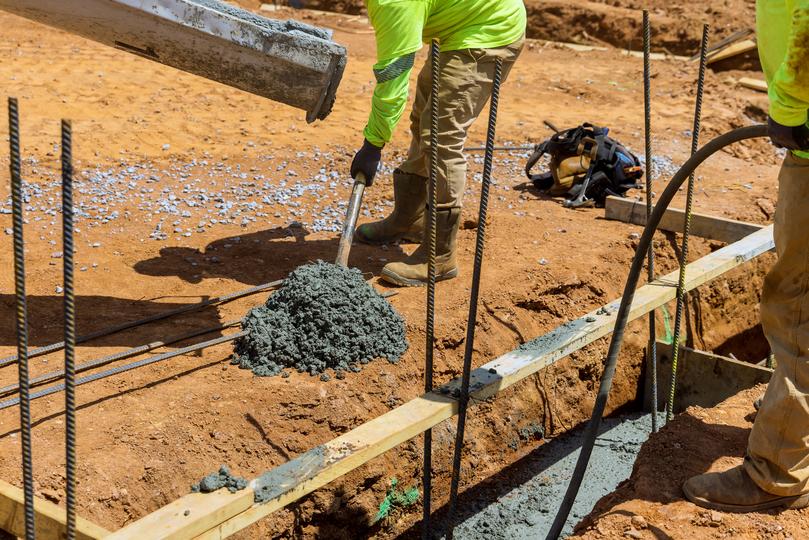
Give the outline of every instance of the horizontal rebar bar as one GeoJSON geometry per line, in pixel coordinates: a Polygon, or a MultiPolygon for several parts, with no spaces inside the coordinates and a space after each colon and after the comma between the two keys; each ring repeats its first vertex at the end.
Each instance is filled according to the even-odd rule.
{"type": "MultiPolygon", "coordinates": [[[[248,296],[262,292],[268,289],[280,286],[283,280],[279,280],[205,300],[196,304],[187,305],[150,316],[142,319],[121,324],[78,337],[75,343],[81,343],[154,322],[178,315],[197,311],[206,307],[230,302],[248,296]]],[[[64,341],[30,350],[27,358],[34,358],[64,349],[64,341]]],[[[0,359],[0,368],[13,364],[17,362],[17,355],[13,355],[0,359]]]]}
{"type": "MultiPolygon", "coordinates": [[[[76,380],[76,386],[91,382],[157,362],[231,341],[247,335],[248,331],[241,331],[228,336],[224,336],[151,357],[80,378],[76,380]]],[[[153,343],[118,353],[92,361],[77,367],[77,371],[84,366],[95,363],[95,365],[82,370],[90,369],[104,364],[98,362],[108,363],[123,358],[119,355],[130,353],[128,357],[140,353],[131,353],[135,350],[150,347],[153,343]],[[114,360],[108,360],[114,356],[114,360]]],[[[162,342],[165,344],[216,331],[238,324],[242,321],[232,321],[215,328],[211,328],[197,332],[192,335],[183,336],[162,342]]],[[[64,383],[61,383],[30,394],[30,400],[36,399],[62,391],[65,387],[64,383]]],[[[19,403],[19,398],[16,397],[0,402],[0,410],[10,407],[19,403]]],[[[384,298],[389,298],[398,294],[398,291],[388,291],[380,295],[384,298]]],[[[140,352],[147,352],[152,349],[145,349],[140,352]]],[[[0,392],[9,388],[5,387],[0,392]]]]}
{"type": "MultiPolygon", "coordinates": [[[[241,320],[234,320],[218,326],[190,332],[163,340],[135,347],[83,363],[76,366],[76,372],[80,373],[106,365],[116,361],[132,357],[175,343],[217,331],[223,330],[240,324],[241,320]]],[[[34,378],[30,382],[31,386],[40,386],[63,378],[65,373],[63,370],[49,372],[34,378]]],[[[0,397],[16,393],[18,389],[18,384],[13,384],[0,388],[0,397]]]]}
{"type": "MultiPolygon", "coordinates": [[[[131,370],[158,362],[164,360],[183,355],[234,340],[247,335],[248,331],[241,331],[230,335],[217,338],[193,345],[140,360],[132,363],[119,366],[97,373],[78,378],[74,384],[77,386],[81,385],[131,370]]],[[[63,382],[58,384],[29,394],[31,400],[47,396],[64,390],[65,386],[63,382]]],[[[10,407],[19,403],[19,398],[16,397],[0,402],[0,410],[10,407]]]]}

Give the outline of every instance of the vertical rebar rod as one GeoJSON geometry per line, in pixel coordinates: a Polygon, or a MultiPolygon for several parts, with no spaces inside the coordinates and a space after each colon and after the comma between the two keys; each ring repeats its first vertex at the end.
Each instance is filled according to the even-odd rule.
{"type": "MultiPolygon", "coordinates": [[[[428,269],[426,330],[424,388],[426,392],[431,392],[433,388],[434,343],[435,325],[436,251],[436,238],[437,216],[436,201],[438,166],[438,95],[440,87],[440,49],[438,41],[433,39],[430,52],[431,72],[430,113],[430,160],[427,210],[428,256],[428,269]]],[[[432,470],[432,429],[424,431],[423,466],[423,500],[422,539],[426,540],[430,537],[432,470]]]]}
{"type": "MultiPolygon", "coordinates": [[[[678,283],[676,298],[676,310],[672,344],[671,374],[669,392],[666,409],[666,421],[672,420],[676,391],[676,385],[682,323],[686,293],[685,288],[685,282],[689,240],[695,187],[695,175],[693,171],[688,178],[685,214],[678,283]]],[[[700,59],[692,139],[691,153],[692,157],[698,150],[705,76],[709,29],[709,24],[704,24],[700,52],[700,59]]]]}
{"type": "MultiPolygon", "coordinates": [[[[644,80],[644,104],[645,138],[646,200],[647,223],[651,215],[653,207],[653,172],[651,122],[651,79],[650,52],[651,48],[649,10],[643,10],[643,52],[644,80]]],[[[656,310],[652,310],[649,315],[649,339],[647,347],[647,371],[649,375],[651,386],[651,400],[652,406],[651,429],[653,433],[658,431],[658,391],[657,368],[656,327],[656,310]]],[[[647,280],[651,283],[655,278],[655,263],[654,244],[652,241],[647,256],[647,280]]]]}
{"type": "Polygon", "coordinates": [[[74,540],[76,535],[76,412],[75,389],[76,372],[75,363],[76,330],[75,317],[74,266],[74,257],[73,224],[74,220],[73,203],[72,131],[71,123],[63,119],[61,124],[62,204],[63,228],[63,271],[65,367],[65,432],[66,454],[66,540],[74,540]]]}
{"type": "Polygon", "coordinates": [[[477,234],[470,299],[459,402],[459,411],[453,459],[446,540],[452,540],[455,523],[464,441],[465,426],[469,401],[469,392],[477,313],[484,250],[486,239],[486,222],[490,187],[500,88],[502,75],[502,59],[498,58],[496,62],[491,95],[485,156],[484,161],[477,234]]]}
{"type": "Polygon", "coordinates": [[[21,172],[21,159],[18,102],[16,98],[8,98],[9,118],[11,194],[12,207],[14,267],[16,306],[16,320],[20,423],[22,454],[25,534],[26,540],[34,540],[35,534],[33,465],[31,431],[29,370],[27,353],[28,349],[28,331],[24,257],[23,218],[23,194],[21,172]]]}

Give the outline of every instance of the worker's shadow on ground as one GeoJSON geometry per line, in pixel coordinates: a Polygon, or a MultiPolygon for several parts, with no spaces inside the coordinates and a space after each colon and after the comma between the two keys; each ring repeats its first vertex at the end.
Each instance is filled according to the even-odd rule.
{"type": "MultiPolygon", "coordinates": [[[[657,439],[657,444],[645,444],[638,459],[647,467],[642,471],[634,470],[636,480],[631,484],[624,482],[616,490],[596,503],[594,517],[611,514],[610,508],[614,508],[624,502],[639,498],[647,501],[664,504],[683,499],[680,486],[689,477],[707,471],[720,458],[730,452],[742,456],[750,430],[733,426],[705,423],[693,416],[681,415],[675,418],[679,425],[677,431],[664,434],[665,440],[657,439]],[[688,444],[676,444],[678,433],[704,434],[706,444],[700,444],[700,436],[691,437],[688,444]],[[707,444],[707,439],[719,441],[715,444],[707,444]],[[665,474],[660,473],[660,467],[666,468],[665,474]],[[671,467],[675,463],[682,467],[671,467]],[[627,489],[630,484],[635,490],[627,489]],[[650,470],[655,465],[658,469],[650,470]]],[[[532,481],[539,481],[548,492],[556,495],[555,503],[547,500],[546,493],[514,503],[513,514],[509,521],[487,514],[487,520],[493,529],[500,530],[524,518],[533,524],[529,532],[537,538],[545,538],[569,479],[567,475],[545,476],[546,471],[553,465],[580,450],[582,425],[571,431],[559,436],[536,448],[522,458],[482,481],[463,490],[459,495],[455,523],[459,524],[475,516],[491,505],[512,499],[509,495],[516,489],[532,481]]],[[[434,510],[431,527],[435,534],[447,530],[447,504],[434,510]]],[[[396,536],[397,540],[415,540],[421,538],[421,521],[396,536]]],[[[597,446],[611,446],[615,444],[606,431],[615,425],[607,427],[602,424],[597,446]]],[[[650,526],[648,530],[659,540],[669,540],[673,538],[657,527],[650,526]]],[[[587,516],[581,523],[581,527],[586,527],[593,523],[587,516]]],[[[588,489],[588,479],[586,475],[581,490],[588,489]]],[[[599,466],[595,459],[591,461],[589,470],[599,466]]],[[[574,507],[574,512],[582,510],[574,507]]]]}
{"type": "MultiPolygon", "coordinates": [[[[75,300],[76,327],[78,335],[82,336],[104,329],[164,313],[169,310],[191,305],[207,299],[207,296],[179,297],[164,297],[145,299],[132,299],[101,295],[78,295],[75,300]]],[[[194,330],[217,326],[222,322],[215,306],[211,306],[194,312],[156,323],[161,331],[156,332],[154,324],[116,333],[86,342],[83,346],[103,347],[118,346],[134,346],[155,341],[156,337],[167,338],[194,330]]],[[[27,295],[29,339],[30,347],[36,347],[63,340],[64,300],[61,294],[48,295],[27,295]]],[[[15,322],[16,302],[14,294],[0,294],[0,346],[11,346],[17,343],[15,322]]],[[[205,337],[211,339],[221,334],[213,333],[205,337]]],[[[80,274],[76,279],[81,279],[85,274],[80,274]]]]}
{"type": "MultiPolygon", "coordinates": [[[[159,256],[136,263],[134,267],[138,273],[151,276],[175,276],[191,283],[200,283],[203,279],[220,278],[230,279],[251,285],[257,285],[281,279],[294,269],[304,264],[320,260],[334,262],[340,237],[336,234],[330,239],[309,239],[310,233],[304,226],[291,226],[246,233],[220,239],[209,243],[203,251],[187,247],[165,247],[160,250],[159,256]]],[[[400,247],[393,245],[386,247],[370,246],[355,242],[351,250],[349,265],[369,274],[378,274],[386,262],[403,258],[404,254],[400,247]]]]}

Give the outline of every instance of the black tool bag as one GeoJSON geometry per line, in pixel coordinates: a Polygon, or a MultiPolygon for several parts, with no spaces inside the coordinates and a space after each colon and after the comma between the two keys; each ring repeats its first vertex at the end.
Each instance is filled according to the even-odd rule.
{"type": "Polygon", "coordinates": [[[577,127],[557,132],[551,138],[536,146],[526,166],[526,174],[538,189],[546,191],[553,196],[562,196],[566,197],[565,206],[574,208],[585,206],[603,206],[607,196],[612,195],[623,197],[629,189],[641,187],[637,182],[643,175],[639,159],[622,145],[608,136],[609,129],[598,127],[587,122],[577,127]],[[550,156],[549,171],[541,174],[532,174],[531,170],[546,153],[550,156]]]}

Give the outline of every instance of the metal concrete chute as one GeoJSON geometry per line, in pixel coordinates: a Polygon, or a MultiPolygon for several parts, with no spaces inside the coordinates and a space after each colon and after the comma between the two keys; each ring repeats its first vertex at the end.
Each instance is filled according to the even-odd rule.
{"type": "Polygon", "coordinates": [[[326,118],[331,111],[346,62],[346,49],[332,40],[332,31],[289,20],[273,20],[215,0],[0,0],[0,9],[37,21],[128,52],[304,110],[308,122],[326,118]]]}

